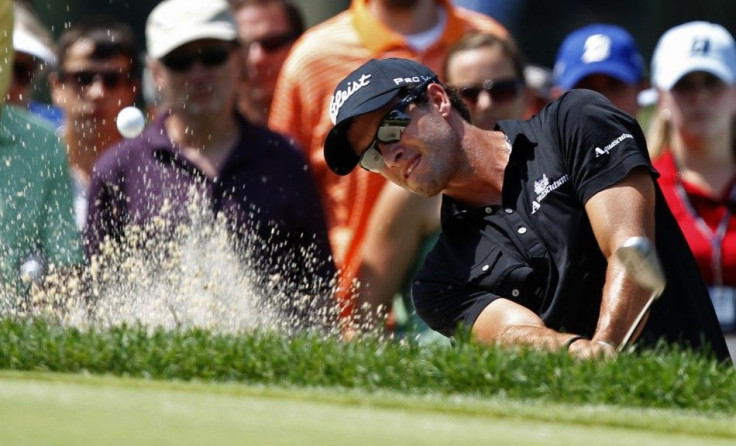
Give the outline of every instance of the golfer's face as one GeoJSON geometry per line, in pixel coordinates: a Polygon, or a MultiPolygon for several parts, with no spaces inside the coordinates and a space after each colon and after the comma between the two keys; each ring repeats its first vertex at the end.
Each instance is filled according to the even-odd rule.
{"type": "Polygon", "coordinates": [[[433,196],[441,192],[447,180],[449,150],[437,152],[435,141],[442,147],[447,143],[452,143],[448,138],[449,127],[441,118],[433,115],[427,115],[425,111],[413,105],[409,106],[406,112],[409,121],[401,133],[400,139],[391,143],[378,142],[374,145],[379,127],[384,121],[385,116],[396,104],[392,103],[381,109],[356,117],[348,131],[348,141],[360,157],[371,147],[377,148],[384,163],[378,172],[392,182],[406,189],[423,196],[433,196]]]}

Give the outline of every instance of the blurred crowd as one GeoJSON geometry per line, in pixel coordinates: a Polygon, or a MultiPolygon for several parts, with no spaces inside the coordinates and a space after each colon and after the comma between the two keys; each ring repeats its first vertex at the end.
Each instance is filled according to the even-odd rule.
{"type": "Polygon", "coordinates": [[[694,253],[724,332],[736,334],[736,171],[736,46],[730,32],[717,23],[693,21],[675,26],[661,35],[650,62],[644,59],[634,38],[623,26],[594,22],[571,32],[560,44],[553,68],[533,64],[502,24],[481,10],[483,2],[465,2],[470,10],[446,0],[353,0],[349,9],[307,29],[300,8],[308,7],[289,0],[163,0],[146,19],[145,42],[138,42],[129,25],[109,16],[90,16],[74,22],[55,39],[27,1],[0,0],[2,27],[11,38],[4,41],[2,75],[9,75],[0,122],[0,189],[0,279],[4,296],[25,296],[51,272],[76,275],[114,244],[125,243],[133,226],[157,238],[172,232],[173,225],[187,225],[193,201],[223,219],[231,232],[233,246],[252,259],[265,277],[281,277],[306,304],[285,311],[300,314],[336,307],[335,321],[347,336],[377,327],[397,337],[410,336],[429,342],[445,342],[414,314],[409,288],[414,274],[441,231],[439,197],[423,199],[361,169],[341,177],[328,169],[321,149],[331,124],[331,96],[339,80],[371,58],[403,57],[420,61],[440,75],[443,84],[458,91],[476,125],[490,130],[501,120],[529,118],[571,89],[585,88],[600,92],[621,110],[637,118],[647,134],[650,154],[666,199],[694,253]],[[143,109],[147,125],[140,135],[125,139],[116,128],[118,113],[128,105],[143,109]]]}

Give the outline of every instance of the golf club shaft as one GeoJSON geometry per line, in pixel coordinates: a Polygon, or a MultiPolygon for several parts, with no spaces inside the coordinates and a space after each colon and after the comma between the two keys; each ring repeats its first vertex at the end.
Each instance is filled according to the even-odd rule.
{"type": "Polygon", "coordinates": [[[656,290],[651,293],[650,297],[643,308],[634,321],[631,326],[617,350],[619,352],[623,351],[629,344],[633,336],[639,328],[644,318],[648,314],[649,310],[661,293],[662,292],[658,290],[656,290]]]}

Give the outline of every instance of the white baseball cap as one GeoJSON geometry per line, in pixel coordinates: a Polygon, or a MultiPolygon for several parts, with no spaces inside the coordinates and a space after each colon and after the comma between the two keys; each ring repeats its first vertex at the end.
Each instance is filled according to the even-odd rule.
{"type": "Polygon", "coordinates": [[[686,74],[696,71],[709,72],[730,86],[736,82],[736,46],[730,33],[722,25],[701,21],[694,21],[673,27],[664,33],[659,40],[653,53],[651,70],[653,84],[660,89],[669,90],[686,74]]]}
{"type": "Polygon", "coordinates": [[[16,52],[25,53],[34,56],[52,66],[56,64],[56,57],[52,50],[40,39],[32,34],[22,26],[16,26],[13,30],[13,47],[16,52]]]}
{"type": "Polygon", "coordinates": [[[229,41],[235,40],[237,36],[237,29],[235,21],[226,0],[164,0],[156,6],[148,16],[146,27],[147,48],[149,56],[155,59],[159,59],[178,47],[190,42],[203,39],[213,39],[229,41]]]}

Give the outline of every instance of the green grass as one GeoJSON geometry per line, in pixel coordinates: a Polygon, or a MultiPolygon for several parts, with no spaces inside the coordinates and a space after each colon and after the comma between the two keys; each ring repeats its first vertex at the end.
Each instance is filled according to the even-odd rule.
{"type": "Polygon", "coordinates": [[[347,442],[353,446],[384,444],[418,445],[461,444],[543,445],[548,446],[644,444],[648,446],[732,445],[736,436],[736,417],[723,415],[705,416],[687,411],[664,409],[625,409],[607,406],[575,406],[546,403],[513,401],[508,399],[429,394],[407,395],[394,392],[369,392],[328,388],[281,388],[235,384],[216,384],[25,372],[1,372],[0,377],[0,425],[4,445],[160,445],[165,444],[188,445],[343,445],[347,442]]]}
{"type": "Polygon", "coordinates": [[[216,334],[202,330],[178,331],[147,330],[140,327],[122,327],[105,330],[80,331],[39,321],[6,320],[0,321],[0,369],[123,376],[154,379],[277,386],[285,388],[356,389],[365,394],[386,393],[408,396],[434,395],[444,398],[492,398],[513,401],[577,405],[677,409],[705,415],[731,416],[736,414],[736,370],[730,366],[719,365],[709,358],[682,351],[665,349],[639,354],[624,354],[615,361],[576,361],[563,354],[493,348],[462,342],[454,348],[422,346],[410,342],[400,343],[371,338],[350,342],[305,335],[288,338],[276,334],[259,332],[238,335],[216,334]]]}

